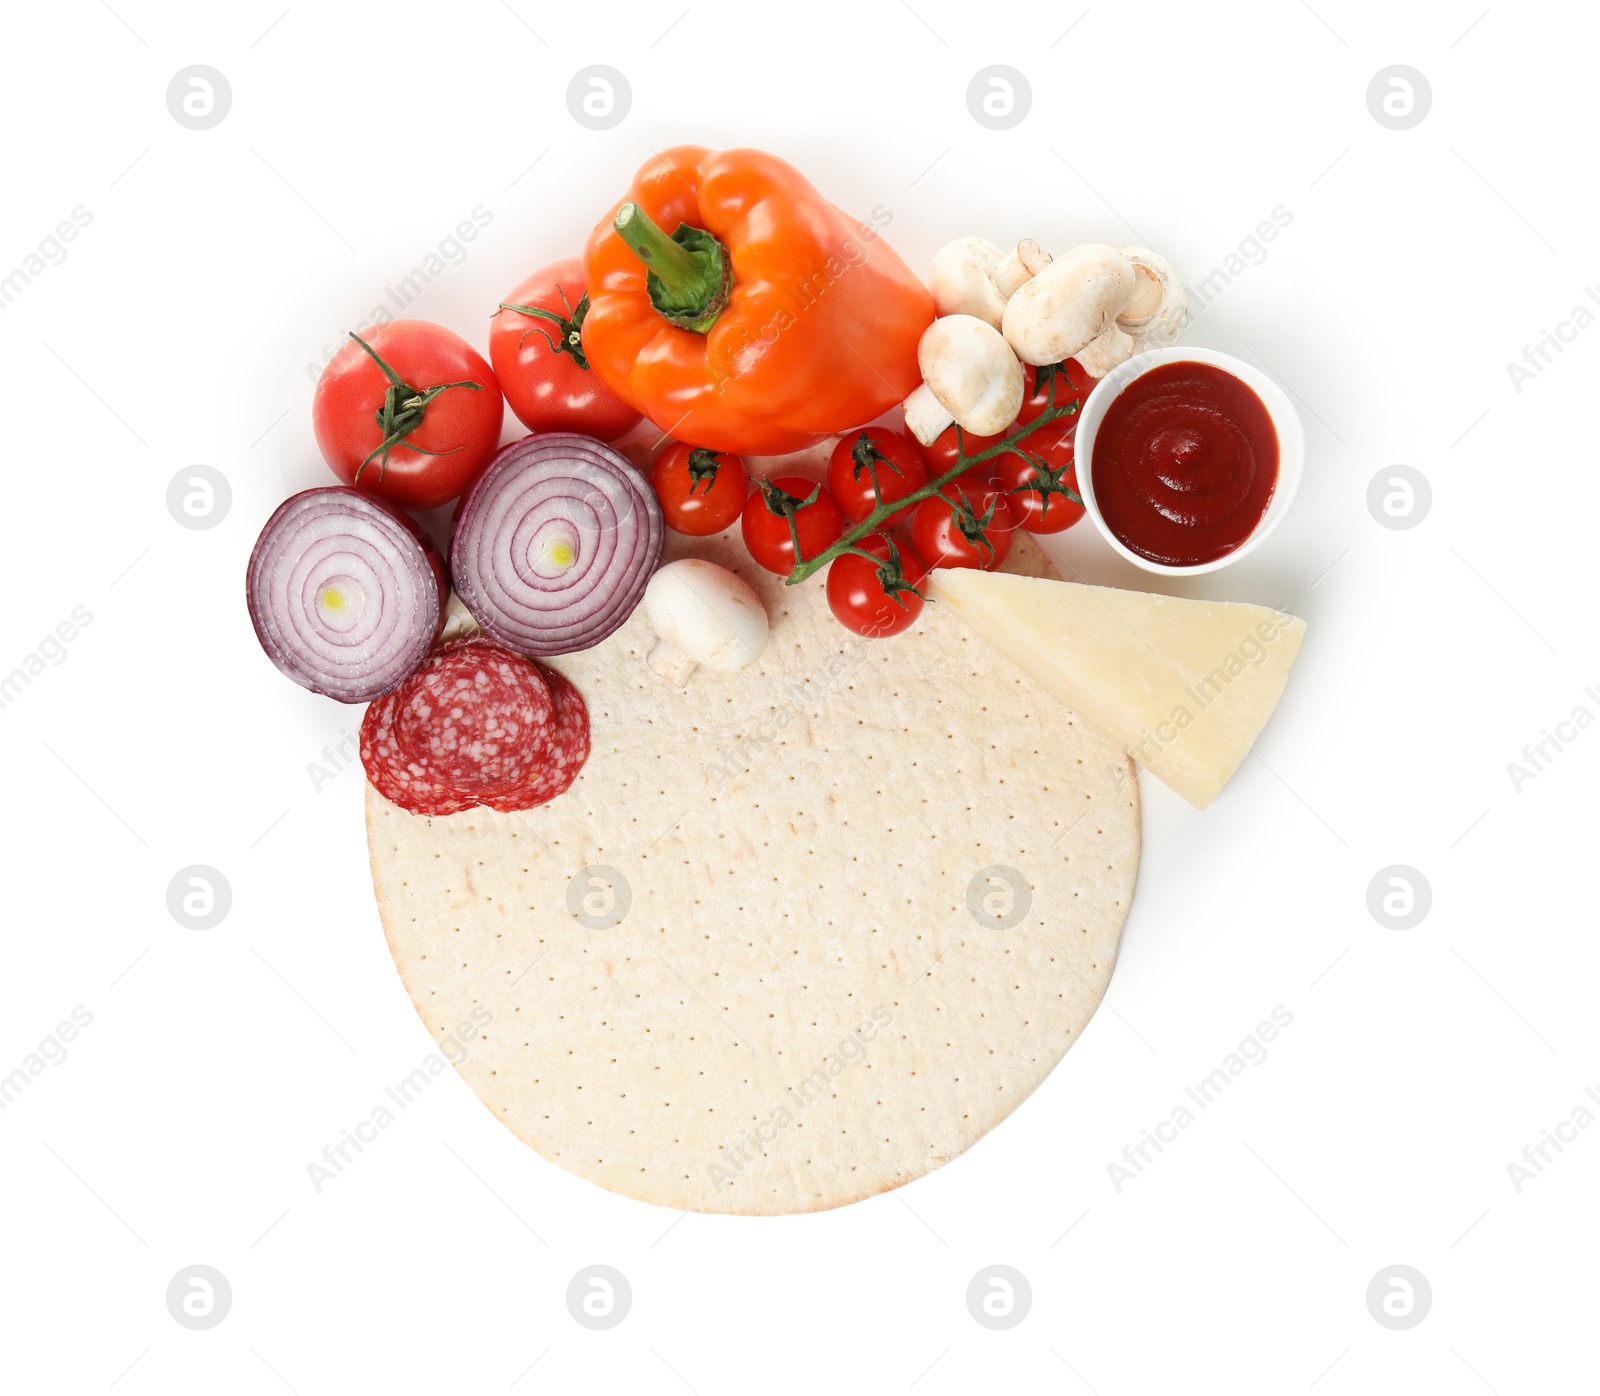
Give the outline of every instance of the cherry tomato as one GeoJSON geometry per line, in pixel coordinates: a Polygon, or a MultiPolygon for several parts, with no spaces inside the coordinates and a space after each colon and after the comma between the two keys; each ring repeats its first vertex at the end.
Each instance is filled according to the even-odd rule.
{"type": "Polygon", "coordinates": [[[845,518],[854,523],[864,519],[881,503],[894,503],[927,483],[927,469],[920,447],[908,433],[873,425],[843,435],[834,447],[827,469],[827,483],[845,518]]]}
{"type": "Polygon", "coordinates": [[[351,336],[323,370],[313,397],[313,425],[319,448],[338,479],[407,509],[430,509],[454,499],[475,481],[497,450],[503,413],[502,393],[490,366],[461,337],[438,325],[416,320],[397,320],[351,336]]]}
{"type": "MultiPolygon", "coordinates": [[[[952,425],[938,436],[932,445],[920,448],[927,463],[928,477],[932,479],[946,473],[957,464],[956,426],[952,425]]],[[[962,444],[968,457],[1000,441],[1001,436],[980,436],[962,431],[962,444]]],[[[975,473],[981,467],[973,467],[975,473]]]]}
{"type": "Polygon", "coordinates": [[[924,600],[918,588],[927,570],[913,552],[901,550],[887,535],[873,532],[854,545],[880,559],[876,564],[852,551],[842,554],[829,565],[826,581],[826,595],[833,614],[847,629],[866,637],[881,638],[897,634],[909,627],[922,612],[924,600]]]}
{"type": "Polygon", "coordinates": [[[1016,524],[1005,494],[991,482],[980,482],[974,477],[964,477],[944,486],[941,495],[920,501],[912,517],[913,546],[922,562],[930,567],[968,567],[991,571],[999,567],[1009,553],[1016,524]]]}
{"type": "MultiPolygon", "coordinates": [[[[1074,358],[1062,363],[1042,366],[1024,365],[1024,400],[1015,425],[1023,424],[1035,419],[1048,406],[1050,389],[1053,380],[1056,406],[1063,406],[1075,400],[1079,403],[1079,411],[1097,382],[1074,358]]],[[[1061,421],[1075,420],[1076,414],[1072,414],[1061,421]]]]}
{"type": "Polygon", "coordinates": [[[627,432],[640,421],[642,414],[614,395],[589,366],[581,341],[581,328],[589,306],[579,258],[566,258],[532,274],[505,298],[490,326],[490,358],[507,402],[518,418],[533,432],[578,432],[609,441],[627,432]]]}
{"type": "Polygon", "coordinates": [[[743,458],[729,453],[716,453],[675,440],[660,453],[650,469],[650,478],[660,500],[666,524],[677,532],[695,536],[707,536],[722,532],[741,516],[750,484],[743,458]]]}
{"type": "Polygon", "coordinates": [[[800,543],[800,562],[815,557],[840,538],[845,524],[839,506],[826,489],[802,477],[780,477],[771,481],[758,480],[744,507],[741,518],[742,534],[747,548],[758,564],[778,575],[788,575],[797,564],[791,520],[800,543]]]}
{"type": "Polygon", "coordinates": [[[1079,521],[1086,512],[1079,495],[1074,461],[1075,417],[1067,417],[1047,425],[1023,439],[1019,446],[1028,456],[1015,451],[1006,453],[989,462],[991,482],[1003,491],[1019,528],[1034,534],[1058,534],[1079,521]]]}

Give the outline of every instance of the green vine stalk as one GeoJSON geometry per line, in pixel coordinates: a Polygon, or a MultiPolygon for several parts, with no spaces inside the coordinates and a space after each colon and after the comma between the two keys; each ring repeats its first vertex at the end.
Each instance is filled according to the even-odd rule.
{"type": "Polygon", "coordinates": [[[957,462],[947,471],[906,495],[888,503],[883,503],[874,478],[874,487],[880,501],[872,512],[844,532],[838,540],[814,557],[800,561],[786,579],[786,585],[796,585],[806,580],[845,552],[861,552],[855,545],[880,528],[893,516],[939,494],[944,487],[984,461],[1015,451],[1038,464],[1035,458],[1018,449],[1021,443],[1037,430],[1078,411],[1081,400],[1076,398],[1058,405],[1055,400],[1058,376],[1052,375],[1046,406],[1036,417],[981,451],[968,456],[961,427],[956,426],[957,462]]]}

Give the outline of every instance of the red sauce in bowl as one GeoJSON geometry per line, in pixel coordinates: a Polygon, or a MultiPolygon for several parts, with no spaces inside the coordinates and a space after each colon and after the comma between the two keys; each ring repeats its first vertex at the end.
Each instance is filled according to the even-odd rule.
{"type": "Polygon", "coordinates": [[[1251,387],[1233,374],[1208,363],[1186,361],[1161,364],[1131,381],[1109,405],[1099,425],[1092,448],[1092,477],[1095,502],[1108,528],[1131,552],[1168,566],[1191,566],[1219,559],[1242,545],[1256,529],[1271,502],[1279,472],[1279,441],[1269,410],[1251,387]]]}

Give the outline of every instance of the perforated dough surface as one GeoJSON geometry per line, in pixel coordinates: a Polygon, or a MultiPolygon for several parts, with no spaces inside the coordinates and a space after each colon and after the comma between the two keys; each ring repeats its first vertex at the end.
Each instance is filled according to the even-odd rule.
{"type": "MultiPolygon", "coordinates": [[[[769,1214],[832,1208],[910,1181],[958,1155],[1021,1104],[1076,1040],[1103,996],[1134,887],[1139,845],[1137,786],[1125,756],[932,604],[911,631],[887,641],[858,640],[832,620],[820,576],[794,589],[751,563],[735,531],[713,540],[669,536],[667,556],[705,556],[740,573],[764,599],[773,627],[759,666],[726,676],[697,670],[686,692],[671,691],[643,665],[653,639],[642,612],[595,650],[551,661],[581,690],[591,713],[593,753],[572,790],[549,806],[513,816],[484,811],[430,819],[403,812],[367,787],[368,844],[381,919],[406,990],[436,1039],[479,1024],[459,1073],[501,1122],[548,1159],[604,1187],[674,1209],[769,1214]]],[[[1007,569],[1050,575],[1043,555],[1021,535],[1007,569]]]]}

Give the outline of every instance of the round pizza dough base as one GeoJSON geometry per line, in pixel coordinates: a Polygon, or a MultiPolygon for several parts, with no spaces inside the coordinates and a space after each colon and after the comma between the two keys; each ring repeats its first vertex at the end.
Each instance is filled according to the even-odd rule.
{"type": "MultiPolygon", "coordinates": [[[[547,806],[512,816],[486,810],[433,819],[407,814],[367,787],[368,840],[379,913],[406,990],[432,1034],[467,1042],[459,1073],[506,1127],[548,1159],[596,1184],[655,1204],[704,1212],[774,1214],[833,1208],[908,1182],[952,1159],[1018,1107],[1076,1040],[1104,994],[1134,889],[1139,850],[1138,784],[1124,754],[931,603],[911,631],[883,642],[856,638],[831,617],[820,576],[793,588],[754,565],[734,530],[716,539],[669,538],[666,557],[705,556],[744,576],[768,607],[772,636],[758,666],[728,675],[698,669],[684,692],[672,691],[643,664],[654,639],[642,610],[600,647],[552,661],[582,692],[591,713],[593,753],[571,791],[547,806]]],[[[1005,569],[1053,576],[1039,548],[1021,533],[1005,569]]]]}

